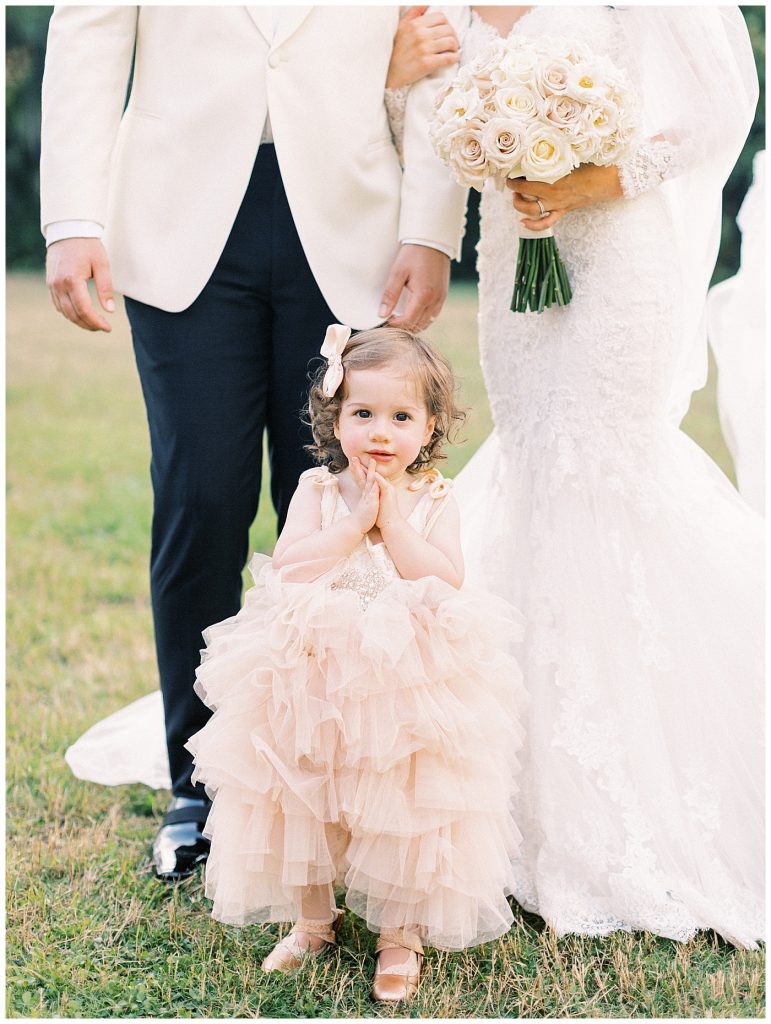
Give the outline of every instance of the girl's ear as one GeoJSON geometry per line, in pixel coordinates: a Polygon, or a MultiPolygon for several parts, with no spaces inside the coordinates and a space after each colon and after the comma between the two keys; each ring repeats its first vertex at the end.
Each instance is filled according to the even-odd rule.
{"type": "Polygon", "coordinates": [[[340,439],[339,424],[339,420],[337,417],[334,422],[333,432],[336,439],[338,440],[340,439]]]}
{"type": "Polygon", "coordinates": [[[436,417],[432,416],[428,420],[424,437],[423,444],[424,445],[428,444],[433,434],[435,428],[436,422],[436,417]]]}

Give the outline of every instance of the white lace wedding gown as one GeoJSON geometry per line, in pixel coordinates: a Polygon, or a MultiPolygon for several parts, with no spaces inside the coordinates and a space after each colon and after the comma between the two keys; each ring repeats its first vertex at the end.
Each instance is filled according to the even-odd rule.
{"type": "MultiPolygon", "coordinates": [[[[663,166],[643,150],[622,176],[630,198],[573,211],[556,223],[555,236],[574,289],[569,307],[522,315],[509,312],[517,251],[517,227],[510,195],[488,187],[482,195],[479,253],[479,336],[482,365],[496,430],[456,479],[468,577],[507,598],[524,612],[527,623],[522,665],[531,703],[526,729],[525,776],[512,806],[523,837],[523,858],[516,865],[518,901],[563,933],[604,934],[616,929],[642,929],[683,941],[706,927],[750,948],[763,935],[762,524],[704,452],[670,423],[667,410],[678,303],[665,206],[656,187],[663,166]]],[[[534,8],[517,23],[516,32],[574,36],[616,57],[621,44],[610,8],[534,8]]],[[[474,16],[463,54],[468,60],[489,42],[494,29],[474,16]]]]}

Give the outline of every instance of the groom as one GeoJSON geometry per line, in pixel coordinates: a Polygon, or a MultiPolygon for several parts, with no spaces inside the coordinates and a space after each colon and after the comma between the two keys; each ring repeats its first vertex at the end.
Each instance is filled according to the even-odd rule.
{"type": "MultiPolygon", "coordinates": [[[[267,432],[272,498],[281,528],[299,474],[309,466],[307,429],[300,422],[310,360],[317,356],[327,325],[336,320],[362,330],[385,320],[422,330],[438,313],[446,296],[450,258],[458,256],[466,198],[431,152],[427,130],[434,95],[449,69],[416,83],[407,97],[403,170],[392,143],[382,96],[400,9],[396,7],[161,7],[77,6],[56,8],[50,25],[44,82],[41,175],[42,226],[48,246],[47,278],[55,308],[84,329],[110,331],[109,321],[91,302],[86,281],[93,279],[101,310],[114,312],[113,283],[125,296],[150,429],[154,502],[151,563],[152,604],[174,799],[153,847],[157,877],[173,881],[190,874],[209,851],[202,831],[209,805],[201,787],[191,784],[191,758],[183,745],[210,714],[192,690],[204,628],[238,612],[249,534],[260,491],[263,432],[267,432]]],[[[457,22],[460,8],[445,13],[457,22]]]]}

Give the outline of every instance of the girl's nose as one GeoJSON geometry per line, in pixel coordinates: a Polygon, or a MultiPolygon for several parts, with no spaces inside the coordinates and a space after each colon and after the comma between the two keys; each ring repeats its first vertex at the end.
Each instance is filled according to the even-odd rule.
{"type": "Polygon", "coordinates": [[[370,433],[370,438],[380,440],[388,439],[389,435],[389,429],[387,421],[376,419],[371,420],[370,433]]]}

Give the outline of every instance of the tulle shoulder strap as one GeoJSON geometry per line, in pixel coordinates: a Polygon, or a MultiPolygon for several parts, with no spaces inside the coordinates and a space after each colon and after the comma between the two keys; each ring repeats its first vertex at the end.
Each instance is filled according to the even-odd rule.
{"type": "Polygon", "coordinates": [[[423,537],[427,538],[433,527],[446,506],[452,486],[452,480],[446,478],[434,467],[421,474],[409,485],[409,490],[415,491],[427,488],[426,492],[414,510],[417,520],[416,526],[423,537]]]}
{"type": "Polygon", "coordinates": [[[319,486],[324,486],[337,483],[336,479],[327,466],[318,466],[305,471],[299,476],[299,481],[309,479],[319,486]]]}
{"type": "Polygon", "coordinates": [[[338,492],[338,482],[335,475],[331,473],[327,466],[319,466],[303,472],[298,480],[302,481],[306,479],[311,480],[313,484],[321,488],[321,529],[327,528],[333,521],[338,492]]]}

